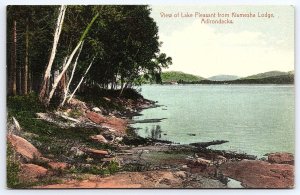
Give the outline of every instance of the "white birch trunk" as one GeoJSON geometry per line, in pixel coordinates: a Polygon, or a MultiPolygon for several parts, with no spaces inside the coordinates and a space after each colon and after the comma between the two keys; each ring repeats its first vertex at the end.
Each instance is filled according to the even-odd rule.
{"type": "Polygon", "coordinates": [[[65,15],[65,13],[67,6],[62,5],[60,8],[59,15],[57,20],[56,29],[54,35],[53,45],[49,61],[44,75],[43,83],[40,94],[39,95],[41,100],[43,100],[45,96],[47,87],[47,84],[49,84],[49,80],[53,62],[55,58],[57,47],[59,40],[62,28],[65,15]]]}
{"type": "Polygon", "coordinates": [[[46,104],[47,106],[50,102],[51,98],[52,98],[57,87],[63,75],[66,71],[70,65],[73,58],[75,54],[81,45],[82,43],[82,41],[80,41],[71,54],[65,66],[64,66],[62,71],[54,81],[54,83],[51,90],[49,94],[49,96],[46,100],[46,104]]]}
{"type": "Polygon", "coordinates": [[[65,94],[64,93],[64,98],[61,104],[61,106],[63,106],[69,94],[69,88],[71,83],[74,76],[74,75],[76,68],[78,60],[79,57],[82,50],[83,44],[84,43],[82,43],[79,51],[74,64],[73,66],[73,70],[72,71],[71,76],[67,85],[66,91],[64,92],[65,94]]]}
{"type": "Polygon", "coordinates": [[[75,88],[73,92],[70,96],[67,102],[71,102],[70,101],[73,97],[76,92],[80,86],[88,72],[92,65],[95,58],[96,57],[94,57],[86,71],[82,77],[79,83],[76,88],[75,88]]]}

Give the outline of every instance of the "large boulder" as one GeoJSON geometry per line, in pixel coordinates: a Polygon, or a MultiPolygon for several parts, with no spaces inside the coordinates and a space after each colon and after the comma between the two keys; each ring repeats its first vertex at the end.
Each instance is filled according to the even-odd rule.
{"type": "Polygon", "coordinates": [[[293,154],[289,153],[272,153],[268,155],[268,162],[273,163],[284,164],[288,164],[293,165],[294,163],[294,158],[293,154]]]}
{"type": "Polygon", "coordinates": [[[232,178],[241,182],[244,187],[249,188],[294,188],[294,166],[286,164],[272,164],[264,161],[256,160],[243,160],[241,161],[231,162],[222,164],[220,168],[221,172],[226,176],[232,178]]]}
{"type": "Polygon", "coordinates": [[[8,142],[11,144],[15,151],[28,161],[30,161],[37,157],[41,157],[41,154],[38,150],[38,149],[25,139],[16,135],[12,134],[9,134],[7,137],[8,142]]]}
{"type": "Polygon", "coordinates": [[[33,164],[22,164],[21,167],[20,175],[20,179],[24,181],[25,182],[32,182],[36,181],[41,177],[46,175],[48,170],[46,168],[33,164]]]}

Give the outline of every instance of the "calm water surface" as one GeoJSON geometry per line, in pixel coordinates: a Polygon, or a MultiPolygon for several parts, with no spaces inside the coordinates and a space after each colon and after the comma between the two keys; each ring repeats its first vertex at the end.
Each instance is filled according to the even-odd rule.
{"type": "Polygon", "coordinates": [[[166,118],[160,122],[148,123],[138,123],[131,125],[137,129],[138,134],[144,137],[154,137],[160,139],[169,140],[178,143],[185,144],[195,142],[202,142],[216,140],[227,140],[230,142],[210,148],[223,149],[257,155],[260,157],[269,152],[278,152],[282,151],[294,153],[295,138],[294,99],[294,85],[145,85],[141,87],[141,93],[145,98],[157,101],[161,107],[143,110],[140,116],[135,116],[133,120],[154,119],[166,118]]]}

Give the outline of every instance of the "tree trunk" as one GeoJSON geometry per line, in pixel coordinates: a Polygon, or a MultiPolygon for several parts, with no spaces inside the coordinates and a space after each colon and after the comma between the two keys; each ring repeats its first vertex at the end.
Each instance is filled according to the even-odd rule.
{"type": "Polygon", "coordinates": [[[56,28],[54,35],[53,45],[51,53],[47,67],[45,72],[43,81],[40,92],[39,96],[39,100],[42,102],[45,102],[47,98],[47,89],[50,84],[50,76],[53,62],[55,58],[57,46],[59,41],[60,35],[62,28],[65,14],[66,8],[66,6],[62,5],[60,9],[59,14],[57,21],[56,28]]]}
{"type": "Polygon", "coordinates": [[[82,50],[83,44],[84,43],[82,43],[79,51],[74,64],[73,66],[73,70],[72,71],[71,76],[68,83],[65,91],[64,92],[64,98],[61,104],[61,106],[63,106],[66,100],[69,93],[69,88],[73,78],[76,68],[79,56],[82,50]]]}
{"type": "Polygon", "coordinates": [[[26,95],[28,94],[28,67],[29,61],[28,57],[29,41],[29,34],[28,25],[29,27],[28,21],[28,17],[26,20],[26,25],[25,42],[25,61],[23,73],[23,83],[22,81],[23,87],[22,86],[23,92],[23,94],[26,95]]]}
{"type": "Polygon", "coordinates": [[[46,104],[44,105],[49,105],[50,102],[53,96],[58,84],[60,81],[62,77],[62,76],[66,71],[70,65],[75,54],[83,42],[84,39],[92,25],[99,15],[99,14],[100,13],[96,14],[86,28],[81,37],[77,45],[72,52],[65,66],[62,71],[54,81],[54,83],[48,97],[46,97],[44,103],[46,104]]]}
{"type": "Polygon", "coordinates": [[[77,90],[79,88],[85,77],[92,65],[95,58],[96,57],[94,57],[86,71],[82,77],[79,83],[73,92],[70,96],[67,102],[71,102],[70,101],[73,97],[77,90]]]}
{"type": "Polygon", "coordinates": [[[11,60],[10,75],[9,90],[9,94],[12,95],[16,95],[17,93],[16,84],[17,80],[16,76],[16,50],[17,40],[16,35],[17,37],[16,30],[16,22],[14,19],[13,24],[13,42],[11,52],[11,60]]]}

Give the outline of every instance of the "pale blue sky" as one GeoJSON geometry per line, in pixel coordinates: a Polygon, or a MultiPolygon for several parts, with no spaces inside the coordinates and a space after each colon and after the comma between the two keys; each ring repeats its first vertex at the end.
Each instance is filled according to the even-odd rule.
{"type": "Polygon", "coordinates": [[[152,7],[152,16],[156,21],[159,28],[160,41],[164,42],[161,50],[173,58],[173,64],[169,70],[177,70],[195,74],[206,77],[218,74],[232,74],[240,76],[245,76],[256,73],[274,70],[289,71],[294,69],[294,7],[290,6],[190,6],[177,6],[157,5],[152,7]],[[216,12],[225,13],[252,13],[256,14],[256,18],[229,18],[234,20],[234,24],[205,24],[201,23],[201,18],[173,18],[165,18],[161,17],[161,12],[172,14],[181,13],[193,13],[197,12],[204,13],[212,13],[216,12]],[[274,14],[274,17],[269,19],[257,17],[257,13],[267,13],[265,12],[274,14]]]}

